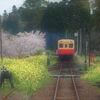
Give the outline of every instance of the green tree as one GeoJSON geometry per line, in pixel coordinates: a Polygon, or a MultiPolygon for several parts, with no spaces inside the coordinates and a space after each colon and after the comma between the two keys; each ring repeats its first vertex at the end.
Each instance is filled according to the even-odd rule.
{"type": "Polygon", "coordinates": [[[100,35],[100,0],[95,0],[94,7],[93,15],[94,19],[94,27],[95,31],[99,33],[100,35]]]}
{"type": "Polygon", "coordinates": [[[23,7],[32,9],[33,8],[41,6],[43,4],[47,5],[49,3],[44,0],[26,0],[23,5],[23,7]]]}
{"type": "Polygon", "coordinates": [[[8,31],[13,34],[15,35],[16,34],[19,32],[19,24],[18,17],[14,15],[10,14],[7,19],[3,21],[2,26],[4,30],[8,31]]]}
{"type": "Polygon", "coordinates": [[[13,4],[12,11],[13,13],[17,13],[17,7],[14,5],[13,4]]]}
{"type": "Polygon", "coordinates": [[[5,9],[3,14],[5,18],[6,17],[8,16],[8,15],[6,10],[5,9]]]}
{"type": "Polygon", "coordinates": [[[53,3],[50,4],[47,8],[43,17],[41,25],[41,30],[46,32],[50,32],[51,34],[51,32],[56,33],[60,32],[61,33],[65,33],[66,31],[67,30],[72,33],[73,33],[80,29],[81,28],[82,28],[89,23],[90,13],[91,12],[83,7],[81,2],[77,3],[79,2],[74,2],[70,1],[70,3],[69,1],[67,5],[66,2],[62,2],[58,3],[57,2],[53,3]]]}
{"type": "Polygon", "coordinates": [[[35,30],[40,29],[40,23],[43,15],[46,8],[45,6],[47,5],[47,2],[44,2],[44,0],[26,0],[23,5],[20,9],[21,18],[22,20],[25,24],[25,29],[24,27],[25,31],[32,31],[34,29],[35,30]]]}
{"type": "MultiPolygon", "coordinates": [[[[80,2],[73,0],[69,1],[64,1],[57,3],[58,2],[52,3],[50,3],[46,9],[46,10],[43,17],[41,24],[41,29],[42,31],[52,35],[53,37],[55,35],[53,34],[56,34],[58,38],[58,36],[59,34],[59,37],[64,38],[65,36],[66,30],[69,33],[73,33],[72,36],[73,36],[75,32],[85,27],[88,27],[88,25],[90,17],[90,10],[85,8],[85,6],[80,2]]],[[[54,38],[52,39],[56,42],[50,43],[52,44],[57,43],[56,40],[56,38],[52,37],[54,38]]],[[[50,37],[50,35],[47,36],[50,37]]],[[[49,40],[48,38],[47,42],[49,40]]],[[[56,45],[58,44],[54,44],[56,45]]]]}
{"type": "Polygon", "coordinates": [[[43,31],[51,33],[52,32],[63,32],[67,24],[66,16],[64,12],[65,11],[64,7],[65,9],[65,5],[61,3],[60,4],[56,2],[54,3],[49,4],[49,5],[46,10],[42,20],[41,27],[41,28],[43,31]]]}
{"type": "Polygon", "coordinates": [[[83,0],[85,1],[81,0],[80,1],[78,0],[71,0],[68,5],[68,9],[69,17],[68,16],[69,20],[68,19],[69,23],[70,26],[69,27],[70,32],[72,29],[73,33],[74,33],[80,29],[84,28],[85,26],[85,28],[89,26],[88,25],[90,22],[90,17],[91,19],[90,15],[91,17],[90,13],[89,4],[88,0],[83,0]]]}
{"type": "Polygon", "coordinates": [[[8,16],[7,11],[5,9],[3,15],[3,17],[4,15],[3,20],[6,20],[8,16]]]}

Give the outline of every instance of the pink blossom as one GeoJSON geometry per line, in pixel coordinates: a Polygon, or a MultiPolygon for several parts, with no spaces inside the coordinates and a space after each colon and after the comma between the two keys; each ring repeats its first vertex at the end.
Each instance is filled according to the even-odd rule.
{"type": "Polygon", "coordinates": [[[33,31],[29,33],[26,32],[22,33],[21,32],[16,35],[17,36],[6,33],[2,33],[2,51],[3,57],[6,57],[13,58],[21,56],[21,57],[25,57],[37,54],[39,50],[44,50],[46,45],[45,38],[44,39],[45,34],[44,33],[40,33],[40,31],[36,31],[36,32],[33,31]]]}

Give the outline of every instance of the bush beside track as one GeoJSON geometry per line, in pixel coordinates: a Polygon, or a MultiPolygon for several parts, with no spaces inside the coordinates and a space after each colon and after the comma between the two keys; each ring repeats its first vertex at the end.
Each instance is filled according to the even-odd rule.
{"type": "MultiPolygon", "coordinates": [[[[90,68],[88,64],[88,59],[87,60],[87,71],[83,70],[85,69],[84,66],[84,61],[85,57],[83,56],[79,57],[81,56],[76,55],[74,56],[75,62],[77,62],[79,64],[82,69],[82,70],[86,71],[84,72],[84,76],[81,78],[86,81],[87,81],[92,84],[94,84],[98,82],[100,82],[100,57],[95,57],[94,59],[94,63],[90,63],[90,68]]],[[[86,57],[88,58],[88,56],[86,57]]]]}
{"type": "Polygon", "coordinates": [[[90,67],[88,67],[88,69],[84,76],[83,75],[82,79],[87,81],[93,84],[97,83],[95,82],[100,82],[100,58],[95,57],[94,59],[94,63],[91,63],[90,67]]]}
{"type": "Polygon", "coordinates": [[[38,89],[42,87],[43,84],[45,84],[50,81],[49,73],[48,72],[46,68],[46,55],[39,55],[37,56],[33,56],[32,58],[32,56],[28,58],[18,59],[16,59],[4,58],[3,63],[0,62],[0,68],[3,64],[5,66],[7,70],[11,71],[13,74],[13,81],[14,85],[17,89],[25,92],[25,90],[27,94],[31,94],[38,90],[38,89]]]}

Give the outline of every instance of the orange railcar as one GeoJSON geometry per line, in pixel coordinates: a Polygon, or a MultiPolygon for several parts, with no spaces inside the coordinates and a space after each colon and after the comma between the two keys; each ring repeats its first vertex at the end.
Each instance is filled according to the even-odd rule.
{"type": "Polygon", "coordinates": [[[75,53],[74,47],[75,49],[74,44],[74,40],[70,39],[60,39],[62,40],[58,40],[58,51],[59,59],[62,60],[72,60],[73,59],[74,51],[75,53]]]}

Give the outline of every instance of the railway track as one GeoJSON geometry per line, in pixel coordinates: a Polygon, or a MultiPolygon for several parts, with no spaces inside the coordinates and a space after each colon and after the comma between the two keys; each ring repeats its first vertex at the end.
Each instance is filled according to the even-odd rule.
{"type": "Polygon", "coordinates": [[[27,95],[28,94],[24,95],[17,89],[15,88],[13,89],[7,93],[5,94],[6,93],[0,94],[0,100],[27,100],[28,99],[27,95]]]}
{"type": "MultiPolygon", "coordinates": [[[[74,64],[72,63],[60,62],[56,65],[58,65],[58,68],[56,67],[53,69],[59,72],[58,73],[57,75],[51,75],[49,76],[53,77],[53,82],[50,84],[49,85],[47,89],[41,90],[39,92],[32,95],[31,96],[28,100],[100,100],[99,96],[98,95],[97,93],[96,95],[94,90],[93,93],[94,91],[94,95],[90,93],[93,90],[86,88],[88,86],[86,86],[87,84],[79,78],[83,75],[80,75],[81,70],[80,72],[74,70],[72,65],[74,64]],[[64,71],[64,75],[63,73],[64,71]],[[78,74],[76,73],[78,72],[78,74]]],[[[12,93],[16,90],[14,89],[12,90],[7,94],[6,95],[1,97],[0,100],[23,100],[21,99],[17,99],[19,98],[12,93]]],[[[25,100],[27,99],[22,99],[25,100]]]]}
{"type": "Polygon", "coordinates": [[[63,63],[62,63],[60,68],[59,73],[56,84],[56,86],[54,94],[54,99],[52,100],[56,100],[57,96],[58,87],[59,83],[60,77],[62,71],[63,63]]]}
{"type": "MultiPolygon", "coordinates": [[[[15,90],[15,88],[13,89],[5,95],[4,96],[0,98],[0,100],[7,100],[12,94],[15,90]]],[[[9,100],[10,100],[10,99],[9,98],[9,100]]]]}
{"type": "Polygon", "coordinates": [[[87,83],[81,80],[80,77],[83,76],[79,74],[83,71],[75,71],[73,67],[73,63],[63,62],[64,63],[59,62],[59,63],[55,65],[58,65],[58,69],[56,66],[48,71],[52,71],[54,70],[59,71],[57,75],[49,75],[54,78],[52,79],[54,80],[48,87],[48,88],[41,90],[37,93],[33,94],[28,100],[100,100],[98,96],[99,95],[94,93],[94,96],[91,92],[92,90],[91,85],[88,85],[89,88],[90,86],[91,90],[90,90],[87,88],[87,83]],[[64,71],[64,76],[63,74],[64,71]],[[67,66],[67,70],[66,68],[67,66]],[[66,71],[66,75],[65,73],[66,71]],[[78,72],[78,74],[76,73],[78,72]]]}
{"type": "Polygon", "coordinates": [[[73,78],[73,73],[71,63],[70,65],[70,69],[72,82],[74,87],[76,98],[76,100],[80,100],[79,96],[76,85],[74,77],[73,78]]]}
{"type": "MultiPolygon", "coordinates": [[[[63,100],[63,99],[67,99],[67,96],[65,96],[64,95],[59,97],[59,95],[61,95],[61,93],[58,93],[59,91],[63,91],[61,89],[65,89],[63,88],[64,81],[65,79],[64,80],[60,77],[61,76],[62,68],[63,68],[64,63],[63,62],[59,71],[59,74],[57,79],[57,83],[56,83],[56,89],[55,89],[54,99],[53,100],[62,99],[63,100]],[[57,95],[57,93],[59,94],[57,95]],[[59,86],[59,85],[61,85],[59,86]],[[58,90],[60,90],[58,91],[58,90]],[[61,82],[60,82],[61,81],[61,82]],[[62,87],[62,88],[61,88],[62,87]],[[60,88],[60,89],[59,88],[60,88]]],[[[72,71],[72,64],[70,62],[69,65],[66,66],[69,67],[70,71],[71,74],[70,74],[70,77],[72,81],[72,84],[73,84],[73,89],[74,91],[73,91],[73,95],[75,91],[75,95],[72,96],[76,96],[74,97],[74,100],[81,100],[79,99],[79,95],[78,95],[77,87],[76,86],[74,77],[75,75],[74,76],[72,71]],[[75,99],[75,98],[77,98],[75,99]]],[[[68,94],[65,92],[66,95],[68,94]]],[[[67,88],[66,89],[67,90],[67,88]]],[[[72,91],[71,92],[72,93],[72,91]]],[[[65,86],[64,86],[65,87],[65,86]]],[[[67,86],[66,86],[67,87],[67,86]]],[[[64,93],[64,92],[63,92],[64,93]]]]}

